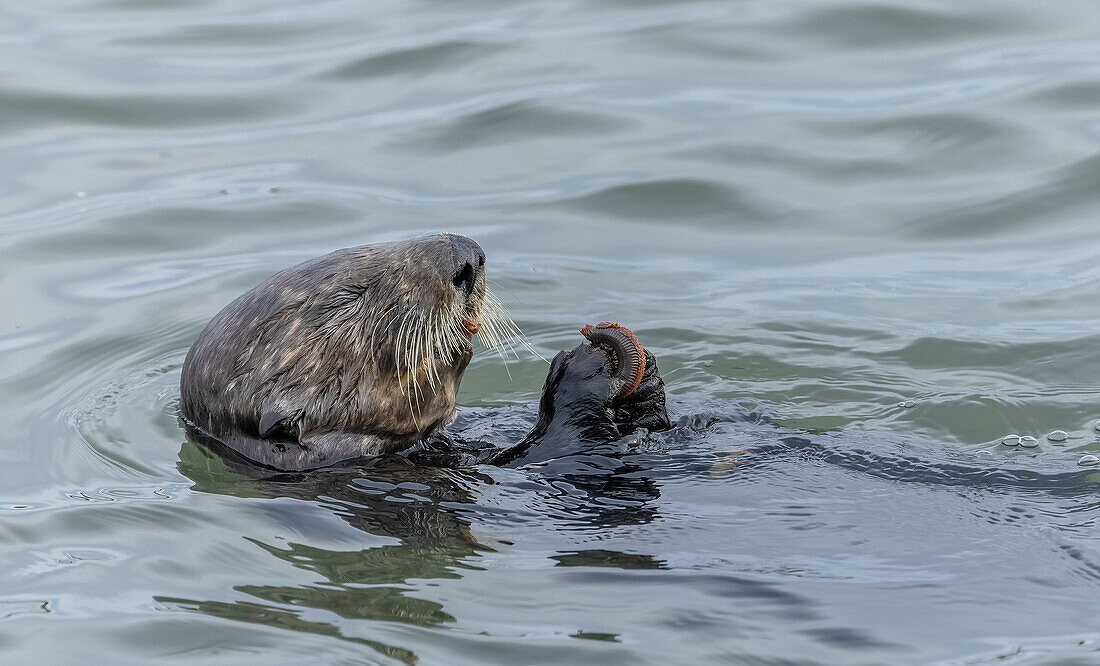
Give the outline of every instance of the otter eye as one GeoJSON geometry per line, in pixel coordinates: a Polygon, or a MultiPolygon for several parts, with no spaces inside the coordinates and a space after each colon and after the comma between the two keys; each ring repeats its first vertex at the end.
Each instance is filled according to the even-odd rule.
{"type": "Polygon", "coordinates": [[[457,272],[453,280],[455,287],[463,291],[468,295],[473,292],[475,277],[475,270],[471,262],[466,262],[461,270],[457,272]]]}

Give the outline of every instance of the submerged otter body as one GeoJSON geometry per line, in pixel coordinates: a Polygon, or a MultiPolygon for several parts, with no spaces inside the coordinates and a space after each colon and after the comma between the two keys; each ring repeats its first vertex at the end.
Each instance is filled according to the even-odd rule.
{"type": "MultiPolygon", "coordinates": [[[[472,355],[470,339],[478,331],[490,345],[517,331],[485,285],[485,253],[475,241],[451,233],[411,240],[339,250],[281,271],[231,302],[207,324],[188,353],[181,378],[181,413],[190,428],[263,465],[285,471],[325,467],[341,461],[400,451],[432,437],[453,415],[459,383],[472,355]]],[[[637,394],[621,399],[613,352],[584,344],[555,358],[541,403],[539,422],[532,434],[503,453],[498,462],[514,461],[546,440],[609,439],[638,427],[667,428],[663,384],[652,360],[637,394]]]]}

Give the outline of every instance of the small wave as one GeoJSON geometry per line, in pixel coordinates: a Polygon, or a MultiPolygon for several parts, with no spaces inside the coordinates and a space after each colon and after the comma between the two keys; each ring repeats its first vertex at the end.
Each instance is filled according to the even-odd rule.
{"type": "Polygon", "coordinates": [[[830,42],[833,48],[851,50],[894,50],[978,39],[983,36],[1002,34],[1021,25],[1005,14],[968,14],[953,6],[951,13],[885,4],[859,3],[845,3],[836,5],[814,7],[799,13],[796,19],[784,23],[780,31],[796,38],[830,42]]]}
{"type": "Polygon", "coordinates": [[[711,223],[727,229],[731,226],[752,228],[777,222],[776,215],[752,201],[750,197],[734,186],[708,180],[672,178],[616,185],[576,198],[565,201],[558,205],[606,216],[634,220],[666,221],[670,219],[711,223]]]}
{"type": "Polygon", "coordinates": [[[587,135],[608,135],[628,129],[633,123],[629,119],[590,112],[545,107],[529,101],[509,103],[459,116],[447,121],[442,126],[412,132],[410,138],[397,142],[399,147],[435,155],[511,142],[535,140],[554,137],[581,137],[587,135]]]}
{"type": "Polygon", "coordinates": [[[440,43],[426,44],[369,55],[350,63],[344,64],[329,72],[326,76],[334,79],[349,80],[399,75],[424,75],[441,69],[456,70],[466,64],[476,62],[507,50],[507,46],[501,44],[483,43],[464,40],[453,40],[440,43]]]}

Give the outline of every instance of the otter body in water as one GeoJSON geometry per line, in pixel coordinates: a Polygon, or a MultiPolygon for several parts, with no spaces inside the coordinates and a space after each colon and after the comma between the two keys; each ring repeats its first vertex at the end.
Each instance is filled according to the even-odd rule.
{"type": "MultiPolygon", "coordinates": [[[[181,412],[189,427],[258,463],[283,470],[311,469],[351,459],[399,451],[432,437],[453,416],[458,385],[472,356],[471,337],[479,332],[489,347],[518,332],[485,284],[485,254],[474,240],[451,233],[410,240],[339,250],[281,271],[231,302],[207,324],[186,357],[181,380],[181,412]]],[[[611,344],[601,348],[593,344],[559,354],[551,368],[541,403],[539,423],[528,437],[499,455],[497,462],[514,461],[558,432],[565,441],[612,439],[625,429],[668,427],[662,383],[651,355],[639,390],[622,397],[624,369],[611,344]]],[[[624,375],[642,374],[640,366],[630,366],[624,375]]]]}

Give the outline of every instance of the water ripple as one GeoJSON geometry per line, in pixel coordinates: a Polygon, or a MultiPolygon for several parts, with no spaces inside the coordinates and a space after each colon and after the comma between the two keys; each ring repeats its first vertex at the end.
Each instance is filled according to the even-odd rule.
{"type": "MultiPolygon", "coordinates": [[[[1093,3],[769,2],[673,1],[417,3],[275,0],[74,0],[64,5],[23,2],[0,15],[0,44],[5,46],[0,198],[0,399],[0,559],[11,563],[1,575],[0,644],[12,663],[82,661],[104,653],[125,661],[497,663],[854,663],[1087,660],[1092,654],[1100,570],[1096,468],[1078,462],[1100,453],[1095,399],[1100,293],[1098,65],[1093,3]],[[175,417],[180,362],[200,328],[227,301],[277,270],[334,248],[446,230],[473,235],[487,251],[490,279],[543,355],[579,344],[582,323],[614,318],[632,327],[660,361],[677,430],[632,436],[578,455],[516,469],[431,467],[399,456],[305,475],[257,470],[183,437],[175,417]]],[[[546,364],[477,356],[464,377],[456,427],[477,440],[515,442],[531,426],[546,364]]]]}

